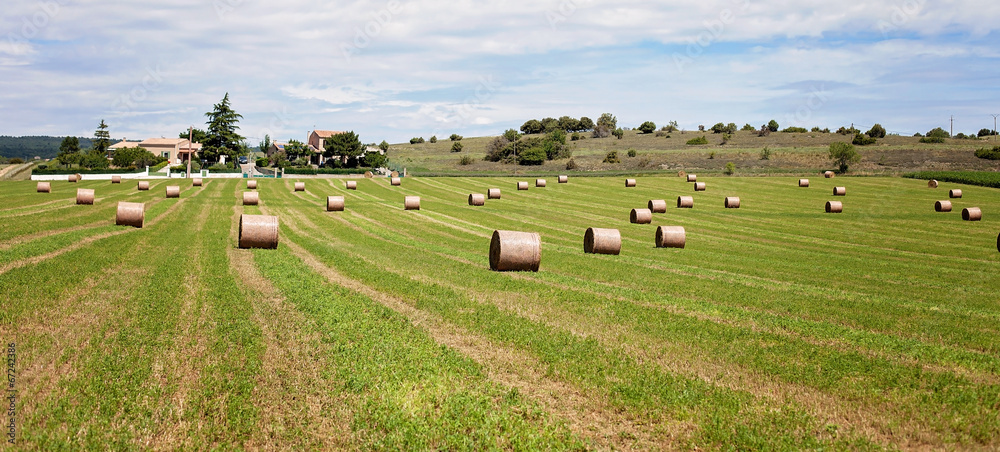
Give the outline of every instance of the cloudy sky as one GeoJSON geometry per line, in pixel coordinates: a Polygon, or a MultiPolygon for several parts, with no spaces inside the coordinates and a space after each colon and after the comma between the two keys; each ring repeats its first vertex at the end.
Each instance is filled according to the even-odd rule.
{"type": "Polygon", "coordinates": [[[519,0],[492,2],[462,0],[318,1],[203,0],[143,1],[5,0],[0,20],[0,135],[91,135],[101,119],[107,120],[113,137],[135,139],[176,135],[190,125],[204,127],[204,114],[228,92],[234,109],[243,115],[240,132],[253,144],[263,137],[303,139],[311,129],[355,130],[365,142],[401,142],[415,136],[494,135],[532,118],[615,114],[622,126],[634,127],[649,119],[661,126],[672,120],[689,129],[718,122],[759,125],[774,118],[782,125],[837,127],[853,123],[864,129],[878,121],[890,131],[908,135],[955,121],[955,133],[994,127],[991,114],[1000,113],[1000,2],[904,0],[849,3],[811,0],[692,0],[661,2],[626,0],[519,0]]]}

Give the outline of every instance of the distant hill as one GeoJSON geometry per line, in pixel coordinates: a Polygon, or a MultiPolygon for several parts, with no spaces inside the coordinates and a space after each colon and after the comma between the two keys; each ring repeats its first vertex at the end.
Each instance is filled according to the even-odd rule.
{"type": "MultiPolygon", "coordinates": [[[[19,157],[27,160],[38,156],[44,159],[53,158],[57,155],[61,142],[66,137],[36,136],[25,136],[21,137],[5,136],[0,136],[0,155],[8,158],[19,157]]],[[[81,150],[92,146],[92,142],[91,138],[79,137],[81,150]]],[[[113,143],[118,140],[112,140],[113,143]]]]}

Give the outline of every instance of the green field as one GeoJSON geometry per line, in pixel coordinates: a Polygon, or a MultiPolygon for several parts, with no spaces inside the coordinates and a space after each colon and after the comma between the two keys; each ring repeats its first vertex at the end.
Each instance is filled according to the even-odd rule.
{"type": "Polygon", "coordinates": [[[52,182],[52,194],[36,194],[34,182],[0,182],[0,341],[16,344],[17,438],[18,449],[514,449],[991,449],[1000,447],[1000,260],[996,243],[1000,222],[1000,190],[947,183],[930,190],[922,179],[811,177],[810,188],[798,188],[794,177],[700,177],[708,191],[696,193],[681,177],[640,177],[636,188],[624,188],[623,178],[571,177],[568,183],[517,192],[514,178],[404,178],[400,188],[383,179],[359,179],[356,192],[343,189],[343,179],[305,179],[306,192],[292,192],[294,179],[260,180],[261,206],[242,207],[243,180],[206,180],[203,188],[182,180],[180,199],[163,199],[164,187],[177,181],[152,181],[149,192],[104,181],[52,182]],[[536,273],[499,273],[488,270],[489,240],[494,229],[539,232],[542,239],[541,270],[536,273]],[[278,215],[281,241],[277,250],[238,250],[237,225],[240,213],[278,215]],[[583,254],[582,241],[587,227],[618,228],[623,239],[619,256],[583,254]],[[116,201],[146,202],[146,226],[141,229],[114,226],[116,201]],[[686,249],[658,249],[652,245],[656,225],[685,226],[686,249]],[[629,210],[666,198],[669,208],[649,225],[629,224],[629,210]],[[935,213],[932,205],[954,187],[964,190],[952,213],[935,213]],[[501,187],[503,198],[468,207],[467,195],[501,187]],[[96,205],[75,206],[75,188],[96,188],[96,205]],[[346,196],[346,212],[324,212],[327,195],[346,196]],[[963,222],[961,209],[980,206],[984,221],[963,222]],[[403,195],[421,196],[421,211],[403,211],[403,195]],[[678,195],[694,196],[694,209],[672,208],[678,195]],[[844,214],[824,214],[827,200],[843,201],[844,214]],[[741,209],[723,209],[724,196],[740,196],[741,209]],[[833,186],[846,186],[847,197],[833,198],[833,186]]]}

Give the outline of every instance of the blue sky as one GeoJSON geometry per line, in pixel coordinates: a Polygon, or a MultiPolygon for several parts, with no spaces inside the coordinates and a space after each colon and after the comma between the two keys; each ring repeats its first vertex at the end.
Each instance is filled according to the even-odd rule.
{"type": "Polygon", "coordinates": [[[482,2],[463,0],[346,2],[226,0],[134,2],[51,0],[6,0],[0,22],[0,135],[91,135],[102,118],[115,138],[172,137],[189,126],[204,127],[204,114],[228,92],[234,109],[244,116],[240,131],[252,144],[269,134],[273,140],[304,139],[310,129],[354,130],[366,142],[401,142],[415,136],[494,135],[532,118],[615,114],[622,126],[634,127],[649,119],[661,126],[672,120],[689,129],[720,122],[755,125],[775,119],[782,125],[831,127],[854,124],[864,129],[879,121],[889,131],[907,135],[949,125],[949,116],[955,116],[955,131],[969,133],[994,126],[991,114],[1000,113],[1000,2],[906,0],[852,4],[809,0],[633,1],[573,0],[482,2]]]}

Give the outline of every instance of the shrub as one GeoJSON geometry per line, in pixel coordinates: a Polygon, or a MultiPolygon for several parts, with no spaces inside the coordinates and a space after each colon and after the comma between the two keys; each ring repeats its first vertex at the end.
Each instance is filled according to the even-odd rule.
{"type": "Polygon", "coordinates": [[[735,171],[735,164],[732,162],[727,162],[724,172],[727,175],[733,175],[735,171]]]}
{"type": "Polygon", "coordinates": [[[783,133],[807,133],[807,129],[806,129],[802,127],[798,127],[790,126],[780,131],[783,133]]]}
{"type": "Polygon", "coordinates": [[[860,133],[857,133],[852,140],[852,144],[856,145],[863,146],[871,145],[876,143],[877,139],[860,133]]]}
{"type": "Polygon", "coordinates": [[[708,144],[708,140],[705,136],[701,136],[701,137],[694,138],[686,142],[687,145],[706,145],[708,144]]]}
{"type": "Polygon", "coordinates": [[[502,136],[496,136],[486,145],[486,155],[483,160],[495,162],[501,161],[505,157],[513,153],[513,147],[510,141],[502,136]]]}
{"type": "Polygon", "coordinates": [[[929,131],[926,135],[927,137],[931,137],[950,138],[950,133],[939,127],[938,127],[929,131]]]}
{"type": "Polygon", "coordinates": [[[866,134],[872,138],[884,138],[886,135],[886,130],[880,124],[876,123],[872,127],[866,134]]]}
{"type": "Polygon", "coordinates": [[[771,155],[772,155],[772,151],[767,147],[765,146],[761,151],[759,156],[760,160],[769,160],[771,155]]]}
{"type": "Polygon", "coordinates": [[[996,146],[991,149],[987,148],[982,148],[975,151],[975,156],[982,159],[995,160],[1000,160],[1000,146],[996,146]]]}
{"type": "Polygon", "coordinates": [[[410,144],[415,144],[424,143],[424,139],[421,137],[415,137],[410,139],[410,144]]]}
{"type": "Polygon", "coordinates": [[[618,140],[622,139],[624,134],[624,130],[621,128],[616,128],[612,133],[618,140]]]}
{"type": "Polygon", "coordinates": [[[960,132],[961,133],[956,134],[955,137],[957,139],[964,139],[968,138],[965,134],[960,132]]]}
{"type": "Polygon", "coordinates": [[[258,158],[255,163],[257,167],[266,167],[269,163],[267,159],[265,158],[258,158]]]}
{"type": "Polygon", "coordinates": [[[655,133],[655,137],[663,137],[668,136],[668,133],[666,131],[660,130],[655,133]]]}
{"type": "Polygon", "coordinates": [[[7,162],[10,164],[21,164],[25,163],[23,159],[15,157],[16,158],[12,158],[7,162]]]}
{"type": "Polygon", "coordinates": [[[578,132],[573,132],[573,133],[571,136],[571,141],[577,141],[582,139],[584,137],[578,132]]]}
{"type": "Polygon", "coordinates": [[[605,159],[604,157],[603,163],[620,163],[620,159],[618,155],[617,151],[611,151],[607,153],[605,159]]]}
{"type": "Polygon", "coordinates": [[[676,132],[679,130],[677,121],[670,121],[670,123],[666,126],[665,126],[660,130],[670,133],[676,132]]]}
{"type": "Polygon", "coordinates": [[[829,148],[829,158],[838,165],[839,171],[841,173],[846,173],[850,164],[859,162],[861,157],[856,151],[853,144],[844,142],[833,142],[829,148]]]}
{"type": "Polygon", "coordinates": [[[545,149],[538,147],[533,147],[521,152],[518,156],[518,163],[522,165],[540,165],[548,159],[545,149]]]}
{"type": "Polygon", "coordinates": [[[463,146],[461,142],[457,141],[455,141],[452,146],[451,148],[451,152],[460,152],[463,150],[463,146]]]}
{"type": "Polygon", "coordinates": [[[628,157],[636,157],[637,153],[638,152],[634,149],[628,149],[627,152],[628,157]]]}
{"type": "Polygon", "coordinates": [[[638,127],[638,130],[645,134],[653,133],[656,129],[655,123],[651,121],[646,121],[638,127]]]}
{"type": "Polygon", "coordinates": [[[429,141],[431,142],[429,143],[435,143],[437,142],[437,138],[436,135],[432,136],[429,141]]]}
{"type": "Polygon", "coordinates": [[[779,129],[779,125],[777,121],[772,119],[768,122],[767,127],[771,132],[777,132],[779,129]]]}
{"type": "Polygon", "coordinates": [[[577,168],[577,164],[576,164],[574,159],[570,158],[568,162],[567,160],[566,167],[567,170],[572,170],[577,168]]]}
{"type": "Polygon", "coordinates": [[[847,128],[842,126],[836,131],[838,134],[845,135],[855,135],[859,133],[860,133],[860,131],[852,126],[853,127],[847,128]]]}
{"type": "Polygon", "coordinates": [[[717,154],[713,151],[711,152],[710,153],[708,158],[710,159],[714,159],[715,158],[715,154],[717,154]]]}
{"type": "Polygon", "coordinates": [[[464,166],[467,165],[471,164],[475,161],[474,160],[470,155],[464,155],[459,159],[459,164],[464,166]]]}
{"type": "Polygon", "coordinates": [[[452,133],[449,137],[451,141],[459,141],[463,139],[463,136],[456,134],[452,133]]]}
{"type": "Polygon", "coordinates": [[[381,153],[377,152],[367,152],[364,157],[364,161],[365,165],[371,168],[380,168],[386,166],[387,159],[385,155],[381,153]]]}
{"type": "Polygon", "coordinates": [[[728,133],[724,133],[722,137],[722,144],[727,144],[732,138],[732,134],[728,133]]]}
{"type": "Polygon", "coordinates": [[[712,126],[710,129],[712,132],[717,134],[726,132],[725,131],[725,126],[723,123],[719,122],[712,126]]]}
{"type": "Polygon", "coordinates": [[[638,161],[638,166],[641,168],[645,168],[651,164],[651,160],[647,157],[645,156],[638,161]]]}
{"type": "Polygon", "coordinates": [[[743,131],[756,131],[756,129],[748,123],[747,123],[740,129],[743,131]]]}
{"type": "Polygon", "coordinates": [[[944,138],[940,137],[921,137],[919,141],[921,143],[943,143],[945,142],[944,138]]]}
{"type": "Polygon", "coordinates": [[[983,128],[978,132],[977,136],[979,137],[992,136],[997,134],[993,131],[987,128],[983,128]]]}

